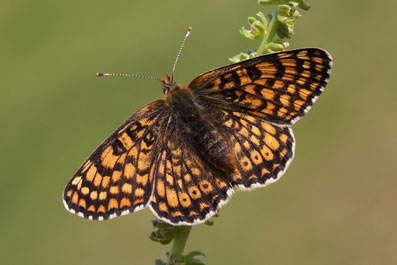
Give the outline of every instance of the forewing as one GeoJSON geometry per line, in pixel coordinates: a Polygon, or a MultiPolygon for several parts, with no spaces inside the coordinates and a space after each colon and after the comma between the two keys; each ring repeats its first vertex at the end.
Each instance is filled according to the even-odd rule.
{"type": "Polygon", "coordinates": [[[98,220],[102,220],[133,212],[143,208],[147,205],[151,195],[154,175],[152,166],[157,143],[157,132],[167,114],[163,100],[157,100],[145,106],[134,114],[95,150],[73,177],[66,186],[63,197],[65,207],[71,212],[85,218],[98,220]]]}
{"type": "Polygon", "coordinates": [[[293,158],[295,145],[294,137],[290,126],[280,126],[269,123],[261,119],[245,113],[233,111],[222,111],[218,118],[223,129],[230,137],[230,142],[236,157],[236,170],[231,178],[231,182],[234,187],[245,189],[249,189],[268,185],[278,180],[286,170],[293,158]]]}
{"type": "Polygon", "coordinates": [[[193,148],[186,133],[183,129],[184,125],[174,116],[168,123],[168,127],[164,130],[163,145],[157,155],[155,172],[156,176],[153,194],[151,201],[150,206],[155,215],[165,222],[176,225],[190,225],[204,222],[217,212],[218,209],[227,201],[231,194],[233,189],[231,184],[223,173],[218,171],[206,162],[200,155],[198,151],[193,148]]]}
{"type": "Polygon", "coordinates": [[[261,56],[224,67],[210,71],[194,79],[189,86],[202,101],[214,101],[215,105],[224,104],[237,111],[245,112],[273,123],[284,125],[293,124],[307,112],[326,86],[330,75],[333,60],[327,51],[316,48],[307,48],[270,54],[261,56]]]}

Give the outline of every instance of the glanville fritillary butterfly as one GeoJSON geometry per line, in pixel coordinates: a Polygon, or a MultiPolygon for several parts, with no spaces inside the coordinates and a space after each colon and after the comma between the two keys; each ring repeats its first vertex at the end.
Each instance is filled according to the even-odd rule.
{"type": "Polygon", "coordinates": [[[326,86],[331,73],[332,59],[327,51],[316,48],[306,48],[265,55],[209,71],[197,77],[186,87],[176,82],[167,75],[162,81],[165,97],[151,102],[136,112],[126,121],[91,154],[67,185],[63,195],[64,205],[70,212],[92,220],[103,220],[131,213],[149,207],[158,218],[173,225],[191,225],[204,222],[216,213],[229,199],[235,190],[247,190],[265,186],[276,181],[283,175],[294,156],[295,142],[291,126],[306,114],[326,86]]]}

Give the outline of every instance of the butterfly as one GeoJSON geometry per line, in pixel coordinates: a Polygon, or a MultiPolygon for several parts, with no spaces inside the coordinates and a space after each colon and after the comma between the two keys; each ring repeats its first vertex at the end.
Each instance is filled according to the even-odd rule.
{"type": "Polygon", "coordinates": [[[264,55],[209,71],[193,79],[187,87],[175,82],[167,75],[162,80],[164,98],[153,101],[136,112],[100,145],[88,158],[66,186],[63,196],[64,205],[70,212],[92,220],[104,220],[131,213],[149,207],[158,218],[173,225],[191,225],[204,222],[216,213],[229,199],[236,190],[247,190],[265,186],[276,181],[283,175],[294,157],[295,141],[291,126],[307,113],[327,84],[332,66],[332,57],[324,50],[316,48],[305,48],[264,55]]]}

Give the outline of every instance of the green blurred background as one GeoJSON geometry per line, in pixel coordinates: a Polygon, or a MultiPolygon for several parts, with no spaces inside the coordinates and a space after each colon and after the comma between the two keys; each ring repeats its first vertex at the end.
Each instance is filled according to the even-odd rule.
{"type": "MultiPolygon", "coordinates": [[[[68,213],[62,204],[61,195],[66,184],[91,151],[131,114],[146,103],[162,96],[161,85],[151,80],[120,78],[94,78],[97,71],[134,73],[160,76],[170,71],[186,27],[193,26],[193,32],[186,45],[176,71],[176,79],[185,84],[202,72],[228,64],[227,58],[258,44],[242,37],[237,30],[259,11],[271,11],[251,0],[103,1],[2,0],[0,4],[0,121],[1,127],[0,158],[0,264],[126,264],[154,264],[154,258],[163,258],[170,247],[149,241],[153,216],[149,210],[104,222],[88,221],[68,213]]],[[[293,127],[297,141],[296,158],[280,182],[263,189],[237,193],[222,210],[213,227],[201,225],[194,226],[186,250],[201,250],[207,254],[206,264],[397,264],[397,190],[396,165],[397,131],[396,116],[397,92],[395,13],[397,3],[393,1],[332,1],[312,1],[312,8],[298,20],[291,48],[316,46],[326,49],[334,56],[334,67],[328,87],[308,115],[293,127]]]]}

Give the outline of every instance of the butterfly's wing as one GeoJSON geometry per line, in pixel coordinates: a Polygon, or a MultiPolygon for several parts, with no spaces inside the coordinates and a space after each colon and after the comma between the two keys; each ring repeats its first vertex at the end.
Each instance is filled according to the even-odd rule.
{"type": "Polygon", "coordinates": [[[275,124],[286,125],[293,124],[307,112],[324,89],[328,81],[332,65],[332,59],[327,51],[316,48],[307,48],[270,54],[261,56],[224,67],[210,71],[194,79],[189,86],[203,102],[211,102],[215,106],[225,106],[236,111],[244,112],[263,119],[275,124]]]}
{"type": "Polygon", "coordinates": [[[217,212],[221,206],[227,202],[235,188],[248,189],[267,185],[277,180],[285,171],[293,158],[294,146],[294,138],[291,129],[287,126],[279,126],[271,124],[261,119],[242,112],[228,111],[217,108],[210,108],[203,110],[208,118],[211,112],[211,122],[216,123],[222,134],[229,137],[228,142],[236,158],[236,169],[232,174],[216,169],[203,158],[190,142],[188,133],[184,130],[184,126],[189,126],[171,114],[166,127],[161,128],[159,137],[164,140],[156,155],[154,173],[156,177],[150,207],[159,218],[174,225],[190,225],[204,222],[217,212]]]}
{"type": "Polygon", "coordinates": [[[239,112],[231,110],[223,110],[219,111],[212,110],[214,120],[218,121],[221,128],[230,138],[229,140],[236,158],[236,171],[231,176],[231,184],[235,187],[242,189],[249,189],[268,185],[278,180],[286,170],[293,158],[295,146],[294,136],[290,127],[272,124],[262,119],[243,112],[239,112]]]}
{"type": "Polygon", "coordinates": [[[165,107],[164,100],[158,100],[148,104],[135,113],[95,150],[73,177],[66,186],[63,197],[64,205],[70,212],[89,219],[102,220],[137,211],[145,207],[150,201],[154,181],[153,162],[156,152],[158,141],[157,133],[162,124],[167,118],[168,111],[165,107]]]}
{"type": "Polygon", "coordinates": [[[179,120],[178,117],[171,114],[170,119],[166,127],[160,131],[161,137],[164,141],[162,147],[159,148],[156,156],[154,173],[156,177],[154,185],[154,189],[150,204],[150,207],[155,215],[167,222],[176,225],[190,225],[204,222],[217,212],[217,211],[229,198],[233,190],[233,188],[226,175],[222,172],[218,171],[206,162],[201,156],[199,152],[193,148],[188,136],[184,127],[188,125],[179,120]]]}
{"type": "Polygon", "coordinates": [[[293,158],[295,145],[293,134],[290,126],[305,114],[325,88],[330,74],[332,63],[331,57],[326,51],[315,48],[308,48],[276,53],[261,56],[207,72],[193,80],[189,86],[194,92],[201,106],[212,114],[213,120],[217,122],[220,130],[229,137],[231,147],[236,158],[236,171],[231,177],[231,184],[235,187],[246,189],[264,186],[278,180],[285,171],[293,158]]]}

